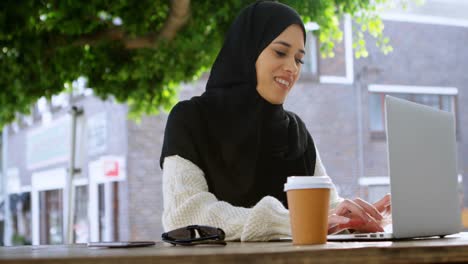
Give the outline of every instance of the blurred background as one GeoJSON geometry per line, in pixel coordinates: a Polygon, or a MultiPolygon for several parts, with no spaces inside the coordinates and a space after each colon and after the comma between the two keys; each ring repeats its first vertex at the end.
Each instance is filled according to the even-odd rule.
{"type": "MultiPolygon", "coordinates": [[[[201,1],[175,0],[146,3],[93,1],[88,5],[72,1],[26,1],[22,4],[6,1],[0,4],[0,124],[2,128],[0,170],[0,245],[53,244],[119,240],[158,240],[162,232],[161,216],[163,203],[161,191],[162,173],[159,163],[167,112],[176,102],[202,94],[209,74],[209,68],[219,49],[226,29],[241,8],[253,1],[201,1]]],[[[468,198],[463,195],[468,186],[468,73],[468,0],[384,1],[312,1],[284,1],[297,9],[307,23],[307,54],[301,77],[286,101],[285,108],[296,113],[303,119],[315,141],[327,171],[334,181],[341,196],[351,198],[360,196],[372,202],[389,192],[383,98],[388,94],[451,112],[455,115],[458,150],[458,171],[460,206],[464,211],[463,224],[468,228],[468,198]]]]}

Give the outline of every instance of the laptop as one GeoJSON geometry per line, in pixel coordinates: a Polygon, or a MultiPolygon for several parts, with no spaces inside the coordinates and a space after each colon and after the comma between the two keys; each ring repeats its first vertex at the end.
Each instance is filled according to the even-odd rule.
{"type": "Polygon", "coordinates": [[[435,109],[431,107],[411,102],[387,95],[385,100],[388,162],[390,181],[392,212],[392,225],[389,232],[375,233],[336,234],[327,236],[329,241],[361,240],[383,240],[404,239],[437,236],[441,237],[460,232],[462,227],[461,216],[460,199],[457,186],[458,182],[456,161],[457,159],[456,150],[455,119],[452,113],[435,109]]]}

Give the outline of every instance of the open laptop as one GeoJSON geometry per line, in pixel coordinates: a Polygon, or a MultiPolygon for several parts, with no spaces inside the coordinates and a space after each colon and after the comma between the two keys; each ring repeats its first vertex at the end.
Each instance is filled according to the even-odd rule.
{"type": "Polygon", "coordinates": [[[435,236],[443,236],[461,232],[461,215],[459,194],[457,190],[457,178],[455,126],[454,114],[386,95],[385,100],[388,161],[390,181],[392,212],[392,233],[340,234],[327,236],[329,241],[357,240],[385,240],[435,236]]]}

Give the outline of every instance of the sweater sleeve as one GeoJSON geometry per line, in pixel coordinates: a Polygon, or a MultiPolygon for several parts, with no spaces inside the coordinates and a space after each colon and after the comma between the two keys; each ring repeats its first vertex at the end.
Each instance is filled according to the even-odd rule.
{"type": "Polygon", "coordinates": [[[265,241],[279,238],[291,235],[290,227],[289,212],[278,200],[270,196],[266,196],[251,208],[236,207],[226,202],[217,200],[215,196],[208,191],[208,186],[203,171],[190,161],[176,155],[164,158],[163,183],[162,185],[163,189],[164,209],[162,218],[163,226],[166,231],[184,226],[196,224],[214,226],[222,228],[226,234],[226,240],[257,241],[265,241]]]}
{"type": "MultiPolygon", "coordinates": [[[[322,162],[317,147],[316,150],[316,157],[315,170],[314,175],[317,176],[328,176],[328,175],[322,162]]],[[[331,189],[330,196],[330,209],[332,209],[336,207],[340,203],[344,200],[344,199],[339,196],[336,189],[335,185],[333,183],[333,188],[331,189]]]]}

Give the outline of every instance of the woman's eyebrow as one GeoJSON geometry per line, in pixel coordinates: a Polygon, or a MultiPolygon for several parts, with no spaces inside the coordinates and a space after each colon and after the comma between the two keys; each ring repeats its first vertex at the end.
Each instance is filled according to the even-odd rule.
{"type": "MultiPolygon", "coordinates": [[[[273,44],[280,44],[290,48],[291,46],[292,45],[284,41],[279,41],[281,40],[273,42],[273,44]]],[[[301,49],[299,49],[299,53],[300,52],[304,54],[305,54],[305,50],[301,49]]]]}

